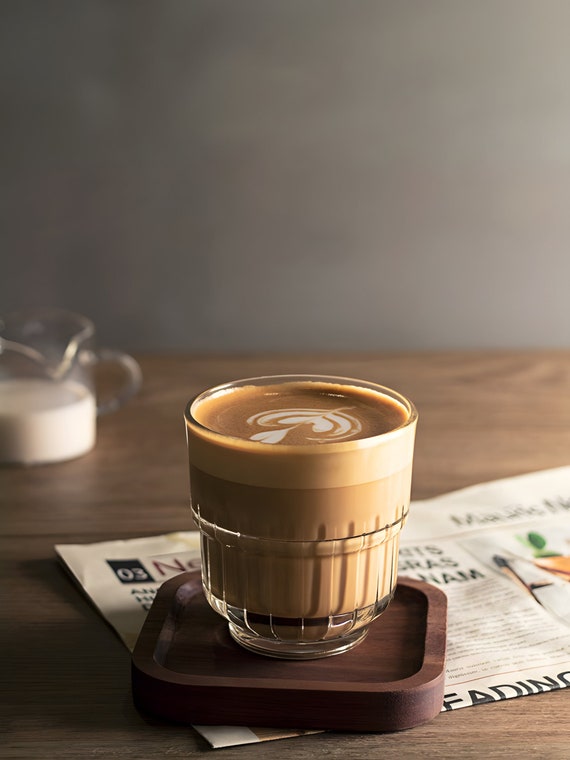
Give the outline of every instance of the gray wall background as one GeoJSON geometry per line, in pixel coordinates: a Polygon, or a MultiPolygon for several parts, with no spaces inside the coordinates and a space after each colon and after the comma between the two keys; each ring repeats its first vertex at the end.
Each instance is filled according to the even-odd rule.
{"type": "Polygon", "coordinates": [[[96,320],[102,342],[135,350],[373,350],[499,347],[557,347],[570,345],[570,2],[551,0],[281,0],[44,1],[4,0],[0,3],[1,221],[0,311],[33,304],[55,304],[79,310],[96,320]]]}

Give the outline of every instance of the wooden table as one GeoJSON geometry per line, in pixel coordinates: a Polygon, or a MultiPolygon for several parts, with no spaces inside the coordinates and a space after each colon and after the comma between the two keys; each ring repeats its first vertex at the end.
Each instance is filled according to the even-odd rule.
{"type": "MultiPolygon", "coordinates": [[[[570,351],[546,352],[404,354],[398,355],[219,357],[193,356],[141,356],[145,385],[136,399],[116,414],[100,419],[97,450],[76,461],[43,467],[0,469],[0,490],[2,585],[2,726],[8,729],[0,743],[0,756],[14,758],[136,758],[185,757],[214,751],[192,728],[147,719],[134,710],[130,692],[130,659],[128,651],[58,564],[53,548],[56,543],[84,543],[191,529],[183,418],[184,403],[198,390],[237,377],[288,372],[314,372],[366,378],[396,388],[413,398],[420,412],[412,498],[424,498],[483,481],[570,463],[570,351]]],[[[225,759],[258,757],[411,758],[422,756],[443,758],[570,758],[570,691],[559,691],[441,714],[429,724],[401,733],[387,735],[327,733],[221,750],[225,759]]]]}

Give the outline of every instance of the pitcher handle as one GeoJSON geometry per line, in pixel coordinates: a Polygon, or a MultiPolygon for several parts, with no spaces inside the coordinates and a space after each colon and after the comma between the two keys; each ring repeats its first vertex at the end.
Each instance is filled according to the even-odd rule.
{"type": "Polygon", "coordinates": [[[100,416],[108,414],[117,410],[121,407],[138,392],[142,383],[142,373],[139,363],[131,356],[121,351],[107,348],[98,348],[90,352],[90,363],[97,364],[108,363],[112,363],[120,365],[124,372],[125,378],[123,383],[117,392],[109,399],[98,403],[97,408],[97,415],[100,416]]]}

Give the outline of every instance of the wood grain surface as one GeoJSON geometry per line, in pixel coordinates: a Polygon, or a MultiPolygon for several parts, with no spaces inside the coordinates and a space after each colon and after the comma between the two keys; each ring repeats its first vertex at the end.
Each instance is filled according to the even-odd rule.
{"type": "MultiPolygon", "coordinates": [[[[3,659],[0,756],[8,758],[136,758],[187,757],[214,751],[193,729],[142,717],[133,706],[130,690],[130,654],[58,564],[53,548],[56,543],[84,543],[191,529],[182,409],[191,396],[210,385],[240,377],[289,372],[305,372],[360,377],[393,387],[413,399],[420,412],[412,498],[420,499],[484,481],[570,463],[570,351],[319,356],[139,356],[145,381],[139,397],[115,414],[100,418],[97,449],[79,460],[35,468],[0,468],[2,603],[0,610],[3,659]]],[[[331,732],[221,750],[224,759],[257,757],[404,758],[421,756],[442,758],[570,758],[570,691],[563,690],[440,714],[428,724],[393,734],[331,732]]],[[[111,380],[100,377],[102,393],[111,380]]]]}

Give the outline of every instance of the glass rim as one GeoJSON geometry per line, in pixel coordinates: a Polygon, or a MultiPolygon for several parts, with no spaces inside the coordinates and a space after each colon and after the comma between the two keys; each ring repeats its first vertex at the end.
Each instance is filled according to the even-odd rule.
{"type": "Polygon", "coordinates": [[[231,390],[249,385],[276,385],[286,382],[303,382],[312,381],[363,388],[373,391],[392,399],[401,405],[407,413],[407,419],[399,425],[383,433],[342,441],[332,441],[310,444],[290,444],[282,442],[271,444],[272,449],[287,451],[301,451],[305,452],[329,450],[333,447],[338,450],[348,446],[352,448],[356,442],[362,446],[369,442],[377,442],[399,433],[409,427],[417,421],[418,413],[414,403],[402,393],[373,381],[337,375],[302,373],[287,373],[281,374],[253,376],[229,381],[204,389],[193,396],[186,404],[184,415],[187,424],[220,441],[235,441],[242,448],[260,451],[267,449],[267,444],[214,430],[197,420],[193,410],[200,401],[231,390]]]}

